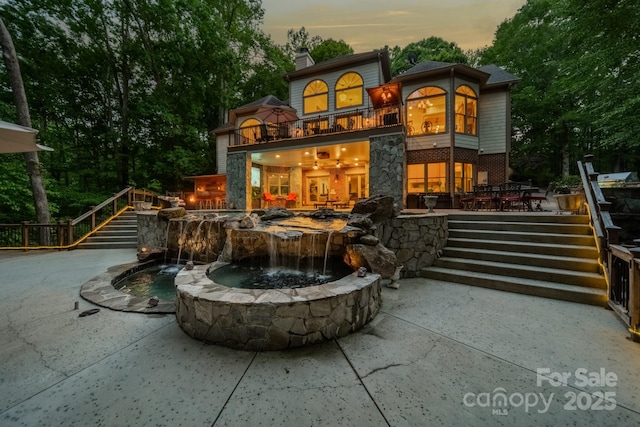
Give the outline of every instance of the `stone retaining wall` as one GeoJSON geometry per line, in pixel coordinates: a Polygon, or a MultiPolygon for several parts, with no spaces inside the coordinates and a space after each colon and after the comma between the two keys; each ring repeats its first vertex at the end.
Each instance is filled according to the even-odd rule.
{"type": "Polygon", "coordinates": [[[376,235],[384,246],[394,252],[399,263],[405,266],[400,274],[402,278],[416,277],[421,269],[432,265],[446,244],[448,237],[448,229],[447,214],[436,214],[402,215],[387,220],[377,228],[376,235]]]}

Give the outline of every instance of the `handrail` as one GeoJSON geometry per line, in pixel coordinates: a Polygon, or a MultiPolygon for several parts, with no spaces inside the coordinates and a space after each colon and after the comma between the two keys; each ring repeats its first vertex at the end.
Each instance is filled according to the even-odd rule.
{"type": "Polygon", "coordinates": [[[72,249],[102,228],[115,217],[132,208],[135,202],[140,194],[145,202],[148,197],[154,206],[159,206],[158,195],[147,190],[138,190],[131,186],[124,189],[72,220],[62,221],[46,224],[38,224],[25,221],[19,224],[0,224],[0,250],[13,250],[54,249],[61,250],[72,249]]]}
{"type": "Polygon", "coordinates": [[[598,173],[593,170],[593,155],[585,155],[582,161],[577,161],[584,190],[591,222],[598,247],[600,261],[603,266],[608,289],[608,304],[614,311],[628,326],[628,330],[633,340],[640,342],[640,248],[629,249],[619,245],[619,233],[621,228],[614,224],[609,211],[611,203],[607,201],[597,181],[598,173]]]}

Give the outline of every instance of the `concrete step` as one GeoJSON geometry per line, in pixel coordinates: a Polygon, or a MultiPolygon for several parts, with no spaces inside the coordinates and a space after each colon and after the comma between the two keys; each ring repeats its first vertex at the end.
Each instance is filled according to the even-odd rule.
{"type": "Polygon", "coordinates": [[[449,220],[448,225],[449,229],[463,230],[468,229],[472,230],[480,228],[483,230],[489,230],[511,232],[521,232],[525,230],[532,233],[540,233],[582,235],[592,235],[591,227],[587,224],[562,223],[542,222],[533,222],[525,221],[521,222],[509,221],[484,221],[480,222],[471,220],[449,220]]]}
{"type": "Polygon", "coordinates": [[[595,245],[594,239],[592,235],[562,234],[556,233],[541,233],[529,232],[524,229],[520,231],[503,231],[479,229],[455,229],[449,229],[449,237],[453,238],[466,239],[496,240],[541,243],[548,243],[585,246],[595,245]]]}
{"type": "Polygon", "coordinates": [[[506,263],[532,267],[543,267],[601,274],[601,267],[597,260],[592,257],[590,258],[566,256],[561,255],[551,256],[547,254],[523,253],[499,250],[446,246],[443,251],[444,257],[476,260],[506,263]]]}
{"type": "Polygon", "coordinates": [[[434,266],[448,269],[483,273],[516,278],[528,279],[560,283],[570,285],[603,289],[606,289],[606,283],[604,278],[601,274],[590,272],[586,272],[554,268],[512,264],[500,262],[460,258],[441,257],[434,262],[434,266]]]}
{"type": "Polygon", "coordinates": [[[529,253],[534,254],[546,255],[550,257],[562,256],[597,259],[598,255],[597,249],[595,245],[582,246],[552,243],[537,243],[525,241],[504,241],[480,239],[471,239],[450,237],[447,241],[447,245],[445,249],[451,247],[462,247],[470,249],[484,249],[489,248],[493,250],[504,252],[529,253]]]}
{"type": "Polygon", "coordinates": [[[87,241],[96,242],[136,242],[137,245],[137,235],[121,235],[117,234],[115,235],[95,235],[88,238],[87,241]]]}
{"type": "Polygon", "coordinates": [[[432,266],[420,271],[420,277],[456,283],[524,294],[569,301],[601,306],[605,306],[607,301],[606,289],[578,286],[541,280],[502,276],[494,274],[432,266]]]}
{"type": "Polygon", "coordinates": [[[88,241],[88,240],[78,245],[77,249],[126,249],[137,248],[137,242],[128,242],[124,241],[120,242],[104,242],[88,241]]]}
{"type": "Polygon", "coordinates": [[[492,212],[482,213],[475,212],[471,213],[454,213],[448,214],[448,221],[462,221],[471,220],[480,224],[485,221],[492,222],[498,221],[503,222],[536,222],[560,224],[589,224],[589,217],[586,215],[570,215],[546,214],[523,212],[516,213],[496,212],[492,212]]]}

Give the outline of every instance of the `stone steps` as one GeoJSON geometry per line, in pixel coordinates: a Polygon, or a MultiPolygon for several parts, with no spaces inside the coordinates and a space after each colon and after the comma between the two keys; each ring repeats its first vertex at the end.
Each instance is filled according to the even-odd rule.
{"type": "Polygon", "coordinates": [[[78,249],[125,249],[138,247],[137,224],[137,217],[135,211],[127,211],[119,216],[114,218],[101,229],[90,236],[82,243],[78,245],[78,249]]]}
{"type": "Polygon", "coordinates": [[[418,276],[451,282],[597,305],[606,305],[606,283],[598,257],[598,251],[586,216],[572,215],[523,215],[482,213],[478,214],[450,215],[448,223],[449,238],[440,258],[431,266],[421,270],[418,276]]]}

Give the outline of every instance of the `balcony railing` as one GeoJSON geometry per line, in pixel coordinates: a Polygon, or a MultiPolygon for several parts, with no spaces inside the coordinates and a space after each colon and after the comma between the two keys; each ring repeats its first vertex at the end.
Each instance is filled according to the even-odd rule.
{"type": "Polygon", "coordinates": [[[269,123],[253,126],[249,126],[236,129],[234,136],[230,142],[230,146],[242,146],[294,139],[298,139],[330,134],[343,133],[394,126],[402,123],[400,105],[392,105],[381,108],[373,108],[350,110],[350,111],[310,117],[294,121],[287,121],[276,123],[269,123]]]}

